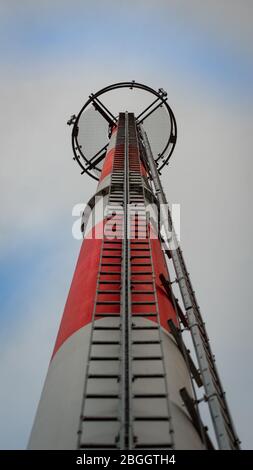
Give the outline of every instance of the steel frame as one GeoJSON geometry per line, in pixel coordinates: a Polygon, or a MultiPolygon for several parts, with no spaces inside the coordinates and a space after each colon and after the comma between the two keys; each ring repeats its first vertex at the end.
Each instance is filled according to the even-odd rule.
{"type": "Polygon", "coordinates": [[[85,155],[78,141],[79,123],[80,118],[83,113],[90,104],[96,103],[97,109],[100,108],[102,116],[106,119],[111,126],[117,122],[117,118],[105,106],[98,98],[99,97],[104,94],[117,89],[126,88],[132,89],[134,88],[143,90],[150,93],[156,97],[155,101],[140,113],[138,122],[141,123],[153,112],[159,107],[163,105],[168,113],[170,121],[170,129],[168,129],[168,139],[165,146],[156,159],[158,166],[158,170],[160,171],[167,165],[172,154],[177,140],[177,127],[175,117],[171,108],[167,102],[167,93],[161,88],[157,91],[150,87],[134,81],[129,82],[121,82],[110,85],[89,96],[89,98],[81,109],[77,116],[73,115],[68,122],[69,125],[73,125],[72,136],[72,147],[74,155],[74,159],[82,169],[81,175],[82,174],[86,173],[94,179],[99,181],[99,179],[96,173],[92,172],[94,169],[98,172],[102,171],[96,166],[105,156],[106,145],[98,151],[96,155],[89,160],[85,155]],[[154,109],[152,111],[152,106],[157,103],[158,103],[154,109]],[[145,115],[148,110],[149,112],[145,115]]]}

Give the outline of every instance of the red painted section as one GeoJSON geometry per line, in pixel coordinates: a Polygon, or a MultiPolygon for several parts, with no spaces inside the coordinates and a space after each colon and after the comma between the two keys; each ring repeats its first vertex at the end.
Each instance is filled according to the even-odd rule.
{"type": "Polygon", "coordinates": [[[115,148],[112,148],[107,154],[105,158],[102,171],[100,177],[100,182],[107,176],[112,172],[113,162],[114,158],[115,148]]]}
{"type": "MultiPolygon", "coordinates": [[[[92,239],[86,238],[83,242],[67,300],[55,345],[53,355],[54,356],[57,351],[66,339],[85,325],[91,322],[94,305],[98,270],[102,239],[92,239]]],[[[159,276],[162,272],[167,279],[168,277],[167,268],[159,239],[151,239],[151,245],[159,310],[161,325],[168,330],[167,320],[172,319],[177,324],[176,314],[174,308],[165,291],[160,280],[159,276]]],[[[120,284],[103,284],[101,290],[118,290],[118,293],[112,294],[100,293],[97,300],[101,302],[105,300],[108,301],[108,305],[97,305],[96,313],[112,313],[119,314],[120,310],[120,284]],[[115,304],[109,304],[112,300],[115,304]]],[[[138,262],[138,258],[131,261],[131,281],[139,280],[137,290],[143,291],[152,289],[147,282],[152,280],[152,270],[148,265],[150,261],[148,257],[142,259],[143,266],[134,266],[138,262]],[[143,271],[147,274],[138,274],[143,271]]],[[[132,315],[140,313],[156,313],[155,305],[133,303],[135,302],[154,299],[153,294],[139,294],[133,290],[132,293],[132,315]]],[[[103,266],[103,280],[121,280],[121,268],[117,265],[118,260],[114,258],[107,258],[107,262],[112,266],[103,266]]],[[[107,244],[107,248],[115,247],[119,250],[113,252],[114,256],[121,255],[121,244],[115,245],[113,239],[110,244],[107,244]]],[[[101,233],[103,226],[102,221],[96,228],[96,233],[101,233]]],[[[143,255],[142,251],[135,251],[134,256],[143,255]]],[[[104,250],[104,255],[110,255],[111,251],[104,250]]],[[[150,316],[149,319],[155,321],[154,317],[150,316]]],[[[133,247],[134,242],[134,238],[131,242],[133,247]]],[[[95,227],[92,234],[94,236],[95,227]]]]}
{"type": "MultiPolygon", "coordinates": [[[[94,239],[84,239],[79,256],[71,285],[60,326],[53,353],[53,356],[65,340],[76,331],[91,321],[92,317],[96,287],[97,276],[102,239],[94,239]]],[[[95,230],[102,229],[103,224],[101,223],[95,230]]],[[[94,233],[94,227],[93,229],[92,236],[94,233]]]]}
{"type": "MultiPolygon", "coordinates": [[[[156,304],[154,303],[155,297],[152,291],[152,267],[150,264],[149,251],[146,252],[147,257],[143,257],[145,252],[142,251],[142,246],[135,243],[139,242],[141,238],[135,239],[131,239],[131,270],[132,292],[132,315],[140,313],[150,313],[151,315],[145,318],[147,318],[152,321],[156,321],[156,317],[151,314],[156,314],[156,304]],[[138,280],[138,285],[133,282],[138,280]],[[141,290],[141,294],[137,292],[141,290]],[[144,303],[149,301],[152,303],[144,303]]],[[[160,324],[168,331],[168,319],[172,319],[177,326],[178,323],[176,314],[174,307],[165,290],[160,280],[160,274],[163,274],[166,279],[168,279],[168,272],[166,263],[159,239],[155,238],[152,230],[152,238],[150,239],[150,243],[154,270],[156,291],[159,309],[160,324]]],[[[146,241],[144,237],[142,241],[146,241]]]]}
{"type": "Polygon", "coordinates": [[[141,161],[140,167],[141,165],[141,175],[143,176],[147,176],[147,172],[142,162],[141,161]]]}

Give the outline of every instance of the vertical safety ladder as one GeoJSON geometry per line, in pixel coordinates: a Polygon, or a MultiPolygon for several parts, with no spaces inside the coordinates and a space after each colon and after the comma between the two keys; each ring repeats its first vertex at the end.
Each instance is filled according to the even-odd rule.
{"type": "Polygon", "coordinates": [[[101,248],[96,291],[92,321],[88,359],[87,363],[82,406],[78,434],[78,448],[92,449],[119,448],[119,434],[121,418],[120,408],[121,392],[121,308],[122,242],[122,237],[117,231],[117,237],[113,237],[115,224],[119,231],[123,226],[124,180],[124,146],[125,126],[124,119],[120,118],[118,124],[117,136],[114,160],[111,177],[111,183],[108,196],[107,211],[105,215],[105,225],[101,248]]]}
{"type": "MultiPolygon", "coordinates": [[[[151,179],[154,185],[156,195],[160,213],[160,221],[166,233],[166,244],[170,252],[177,278],[177,282],[179,286],[195,351],[200,373],[205,391],[205,395],[204,399],[208,402],[210,412],[219,449],[229,450],[240,448],[240,442],[236,433],[226,400],[225,395],[218,373],[206,330],[186,266],[180,246],[178,244],[166,198],[162,186],[157,168],[145,130],[141,125],[140,130],[143,143],[143,155],[146,160],[150,170],[151,179]]],[[[197,402],[194,406],[198,406],[197,402]]]]}
{"type": "Polygon", "coordinates": [[[93,314],[87,367],[86,372],[82,408],[78,433],[78,448],[88,449],[111,448],[131,449],[136,448],[174,448],[173,432],[162,343],[151,246],[149,236],[149,229],[145,206],[144,191],[134,114],[120,113],[119,118],[115,153],[108,200],[104,237],[102,241],[96,295],[93,314]],[[163,441],[156,439],[155,426],[163,429],[163,441]],[[117,226],[117,238],[110,239],[115,221],[117,226]],[[152,392],[148,390],[147,384],[151,379],[155,385],[152,392]],[[120,229],[122,238],[118,237],[120,229]]]}
{"type": "Polygon", "coordinates": [[[149,220],[147,218],[143,181],[141,173],[141,164],[135,119],[133,114],[129,114],[129,154],[130,234],[131,313],[131,337],[132,365],[131,369],[132,389],[131,403],[132,407],[132,420],[133,448],[174,448],[174,440],[170,405],[164,359],[158,304],[155,281],[155,275],[151,248],[149,220]]]}

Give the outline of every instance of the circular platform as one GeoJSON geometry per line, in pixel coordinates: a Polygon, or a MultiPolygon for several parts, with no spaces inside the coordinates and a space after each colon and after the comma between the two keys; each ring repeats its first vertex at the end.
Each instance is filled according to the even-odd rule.
{"type": "Polygon", "coordinates": [[[73,126],[72,135],[72,146],[74,154],[74,159],[82,169],[81,174],[86,173],[94,179],[99,180],[102,167],[110,137],[113,127],[117,125],[118,113],[127,111],[135,114],[136,121],[137,125],[142,124],[147,134],[150,144],[159,172],[167,165],[174,149],[177,138],[177,130],[176,121],[172,110],[167,101],[167,93],[161,88],[157,91],[143,84],[132,81],[112,84],[90,95],[89,98],[81,109],[77,116],[73,114],[67,123],[73,126]]]}

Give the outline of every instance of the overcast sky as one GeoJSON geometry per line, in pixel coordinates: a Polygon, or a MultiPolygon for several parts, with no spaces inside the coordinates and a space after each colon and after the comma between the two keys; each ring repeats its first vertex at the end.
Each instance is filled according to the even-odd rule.
{"type": "Polygon", "coordinates": [[[96,184],[86,176],[82,176],[72,159],[70,135],[66,122],[70,115],[78,111],[90,93],[113,82],[134,79],[156,88],[163,87],[167,92],[178,123],[178,141],[170,166],[163,174],[163,182],[169,201],[181,205],[181,243],[206,324],[233,417],[244,448],[252,448],[253,395],[252,362],[252,309],[250,300],[252,285],[252,222],[252,179],[253,57],[252,53],[253,33],[252,26],[253,4],[251,0],[177,0],[137,0],[125,2],[85,0],[57,1],[0,0],[1,84],[0,88],[1,122],[0,131],[1,179],[0,302],[1,308],[0,327],[0,449],[25,448],[43,384],[80,246],[72,236],[72,209],[74,204],[87,201],[95,190],[96,184]]]}

